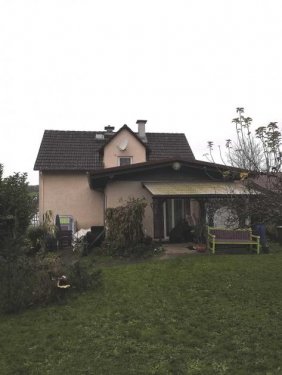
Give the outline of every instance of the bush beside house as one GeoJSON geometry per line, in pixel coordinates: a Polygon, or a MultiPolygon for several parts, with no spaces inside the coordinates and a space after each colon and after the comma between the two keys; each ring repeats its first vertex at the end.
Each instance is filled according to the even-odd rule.
{"type": "Polygon", "coordinates": [[[114,208],[108,208],[106,214],[106,221],[107,233],[106,240],[104,243],[104,247],[107,253],[111,255],[126,256],[132,256],[134,257],[143,256],[147,254],[152,254],[156,248],[156,246],[153,242],[151,237],[145,236],[143,229],[143,222],[145,211],[147,204],[145,199],[137,198],[130,198],[125,204],[114,208]]]}
{"type": "Polygon", "coordinates": [[[0,312],[17,312],[31,306],[44,305],[56,301],[61,301],[66,295],[64,288],[58,288],[58,280],[63,275],[68,275],[68,281],[71,286],[70,291],[81,291],[98,286],[101,282],[101,271],[93,267],[88,267],[78,258],[69,265],[64,264],[58,255],[47,252],[48,235],[54,237],[53,228],[49,215],[40,228],[29,228],[30,221],[36,209],[33,198],[29,192],[26,174],[16,173],[12,176],[3,179],[3,168],[0,164],[0,284],[0,312]]]}

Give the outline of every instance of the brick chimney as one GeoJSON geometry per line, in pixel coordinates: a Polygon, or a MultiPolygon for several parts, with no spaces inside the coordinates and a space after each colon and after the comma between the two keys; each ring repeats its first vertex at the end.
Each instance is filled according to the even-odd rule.
{"type": "Polygon", "coordinates": [[[145,143],[147,142],[146,132],[145,130],[145,126],[147,122],[147,120],[137,120],[136,122],[138,125],[138,135],[141,140],[145,143]]]}

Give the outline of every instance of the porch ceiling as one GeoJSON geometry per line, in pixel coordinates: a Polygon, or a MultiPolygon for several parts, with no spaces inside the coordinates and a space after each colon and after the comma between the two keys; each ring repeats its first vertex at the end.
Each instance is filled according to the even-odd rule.
{"type": "Polygon", "coordinates": [[[167,196],[165,197],[174,196],[211,196],[220,195],[224,196],[229,195],[244,195],[248,194],[246,187],[242,183],[238,182],[206,182],[208,183],[202,182],[161,182],[144,182],[143,185],[152,195],[157,196],[167,196]]]}

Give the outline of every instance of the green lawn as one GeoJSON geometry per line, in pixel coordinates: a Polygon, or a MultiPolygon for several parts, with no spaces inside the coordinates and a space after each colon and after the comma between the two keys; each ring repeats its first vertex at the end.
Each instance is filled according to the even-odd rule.
{"type": "Polygon", "coordinates": [[[55,306],[28,311],[19,315],[0,317],[0,374],[55,374],[145,374],[245,374],[282,374],[282,253],[265,255],[248,255],[190,256],[175,259],[109,267],[104,268],[104,287],[97,291],[85,293],[64,306],[55,306]]]}

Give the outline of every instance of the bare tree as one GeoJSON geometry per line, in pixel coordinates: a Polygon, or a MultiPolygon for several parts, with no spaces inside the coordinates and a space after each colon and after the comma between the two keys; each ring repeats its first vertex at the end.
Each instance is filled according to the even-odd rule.
{"type": "MultiPolygon", "coordinates": [[[[281,158],[282,154],[281,149],[281,133],[276,122],[271,122],[266,126],[262,126],[255,129],[253,134],[251,129],[253,120],[253,118],[244,116],[244,108],[238,107],[236,110],[238,116],[231,121],[235,126],[236,134],[236,138],[233,142],[231,139],[227,139],[225,144],[226,152],[224,153],[219,145],[219,155],[222,163],[257,173],[263,173],[272,174],[281,170],[281,158]]],[[[209,153],[205,155],[209,160],[214,162],[213,152],[214,144],[212,141],[208,141],[208,145],[209,153]]]]}
{"type": "MultiPolygon", "coordinates": [[[[282,164],[281,139],[281,133],[276,122],[271,122],[266,126],[262,126],[255,129],[253,134],[251,129],[253,120],[249,117],[244,117],[244,108],[240,107],[236,109],[238,116],[232,120],[236,130],[236,138],[234,142],[230,139],[226,140],[226,151],[224,154],[219,146],[219,154],[223,164],[232,167],[242,168],[241,178],[246,186],[246,197],[232,197],[228,200],[231,209],[236,208],[239,218],[252,217],[252,224],[259,223],[282,223],[282,177],[281,168],[282,164]]],[[[208,160],[214,162],[214,143],[209,140],[208,145],[209,152],[208,154],[208,160]]],[[[226,170],[221,175],[226,175],[226,170]]]]}

